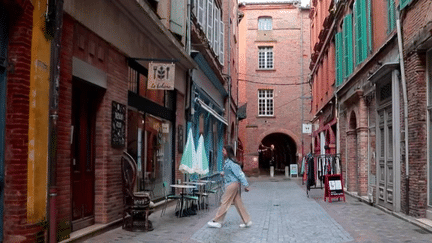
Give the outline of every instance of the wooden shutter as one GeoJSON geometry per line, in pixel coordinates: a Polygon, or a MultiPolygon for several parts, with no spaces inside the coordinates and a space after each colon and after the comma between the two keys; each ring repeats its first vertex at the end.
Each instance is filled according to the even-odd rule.
{"type": "Polygon", "coordinates": [[[355,27],[355,53],[356,65],[360,64],[361,62],[365,60],[367,56],[368,44],[367,32],[366,5],[366,0],[357,0],[354,5],[354,11],[355,19],[354,23],[355,27]]]}
{"type": "Polygon", "coordinates": [[[219,60],[222,65],[224,65],[224,28],[223,17],[221,17],[220,26],[220,33],[219,50],[219,60]]]}
{"type": "Polygon", "coordinates": [[[409,2],[410,4],[411,0],[400,0],[400,10],[404,9],[408,4],[409,6],[409,2]]]}
{"type": "Polygon", "coordinates": [[[388,33],[392,32],[395,27],[395,4],[394,0],[387,0],[387,24],[388,28],[387,33],[388,33]]]}
{"type": "Polygon", "coordinates": [[[343,47],[344,53],[343,52],[344,59],[344,78],[348,77],[352,72],[353,70],[353,49],[352,22],[352,14],[349,14],[345,16],[343,23],[343,43],[344,49],[343,47]]]}
{"type": "Polygon", "coordinates": [[[192,13],[193,13],[196,18],[197,16],[197,12],[198,14],[197,9],[198,6],[196,5],[198,4],[198,0],[192,0],[192,13]]]}
{"type": "Polygon", "coordinates": [[[207,0],[198,0],[198,23],[202,26],[200,26],[204,33],[206,33],[207,29],[206,20],[206,14],[207,0]]]}
{"type": "Polygon", "coordinates": [[[186,0],[176,0],[171,2],[170,25],[170,30],[173,32],[182,36],[184,36],[185,16],[185,11],[186,3],[185,5],[186,0]]]}
{"type": "Polygon", "coordinates": [[[336,86],[338,86],[342,84],[343,77],[342,72],[343,68],[342,67],[342,61],[343,57],[342,55],[343,51],[342,34],[341,32],[337,32],[335,36],[335,47],[336,71],[335,69],[336,75],[336,86]]]}
{"type": "Polygon", "coordinates": [[[214,22],[213,26],[214,30],[214,42],[213,49],[215,54],[218,55],[219,45],[219,38],[220,40],[219,33],[220,35],[219,29],[220,15],[220,11],[215,5],[214,8],[214,22]]]}
{"type": "Polygon", "coordinates": [[[213,46],[213,0],[208,0],[207,5],[207,36],[210,46],[213,46]]]}

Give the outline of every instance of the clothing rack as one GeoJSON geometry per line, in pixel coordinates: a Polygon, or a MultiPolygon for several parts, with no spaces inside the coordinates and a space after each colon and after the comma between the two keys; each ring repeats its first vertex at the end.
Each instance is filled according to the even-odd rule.
{"type": "Polygon", "coordinates": [[[316,154],[308,153],[303,159],[303,163],[302,169],[304,173],[303,179],[303,183],[306,182],[307,191],[307,195],[309,198],[309,191],[312,189],[325,189],[324,200],[325,202],[328,197],[330,202],[334,198],[343,198],[345,202],[345,197],[343,191],[342,171],[341,166],[341,159],[340,154],[316,154]]]}

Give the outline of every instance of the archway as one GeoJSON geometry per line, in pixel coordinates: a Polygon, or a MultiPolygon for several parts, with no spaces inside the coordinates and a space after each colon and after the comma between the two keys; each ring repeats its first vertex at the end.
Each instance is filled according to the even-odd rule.
{"type": "Polygon", "coordinates": [[[270,148],[273,143],[274,147],[275,167],[275,175],[285,173],[285,166],[288,166],[297,162],[297,146],[293,138],[285,134],[281,133],[272,133],[263,138],[260,145],[258,149],[259,153],[258,160],[259,158],[259,167],[260,173],[268,174],[270,167],[271,153],[270,148]]]}
{"type": "Polygon", "coordinates": [[[358,160],[357,156],[358,152],[357,133],[357,121],[356,114],[353,110],[350,115],[349,122],[349,128],[347,132],[348,156],[347,167],[347,189],[350,191],[357,192],[358,181],[358,160]]]}

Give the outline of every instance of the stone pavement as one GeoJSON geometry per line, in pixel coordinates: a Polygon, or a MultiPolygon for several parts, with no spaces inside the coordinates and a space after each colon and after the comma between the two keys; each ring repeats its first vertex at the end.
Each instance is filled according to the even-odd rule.
{"type": "Polygon", "coordinates": [[[346,196],[346,202],[338,201],[330,203],[324,202],[322,198],[324,191],[320,189],[311,189],[309,199],[306,195],[305,187],[299,178],[287,179],[283,177],[270,178],[265,176],[249,178],[252,190],[247,193],[243,191],[242,198],[253,222],[252,228],[240,229],[241,218],[232,206],[227,214],[222,229],[208,228],[206,224],[214,215],[217,209],[213,198],[210,198],[210,211],[202,211],[194,216],[178,218],[174,214],[174,206],[168,208],[164,216],[160,218],[160,212],[156,211],[150,217],[155,230],[150,232],[130,232],[117,228],[84,241],[89,243],[134,242],[250,242],[328,242],[332,243],[347,242],[432,242],[432,234],[412,224],[386,213],[375,207],[366,204],[353,197],[346,196]]]}

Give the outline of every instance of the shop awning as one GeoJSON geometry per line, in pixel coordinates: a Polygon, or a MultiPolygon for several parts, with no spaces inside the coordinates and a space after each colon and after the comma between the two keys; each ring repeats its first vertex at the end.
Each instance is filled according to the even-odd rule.
{"type": "Polygon", "coordinates": [[[203,101],[201,99],[197,98],[195,98],[196,103],[198,103],[201,107],[212,115],[217,119],[223,123],[224,124],[228,126],[228,123],[224,117],[220,115],[203,101]]]}

